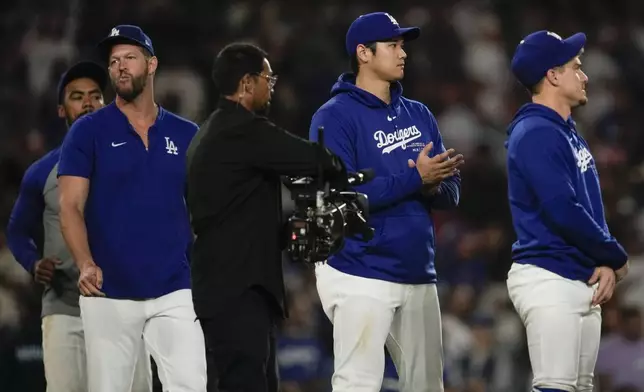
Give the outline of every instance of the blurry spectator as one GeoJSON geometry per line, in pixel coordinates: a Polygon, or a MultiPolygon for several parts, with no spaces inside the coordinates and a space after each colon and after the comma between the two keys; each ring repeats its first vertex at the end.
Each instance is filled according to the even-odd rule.
{"type": "Polygon", "coordinates": [[[35,18],[34,22],[23,38],[21,51],[28,60],[29,78],[29,87],[32,93],[37,97],[50,90],[49,82],[52,80],[53,66],[60,59],[70,64],[77,53],[73,40],[73,31],[69,30],[69,25],[62,14],[48,14],[44,13],[35,18]]]}
{"type": "Polygon", "coordinates": [[[0,228],[0,390],[8,392],[38,392],[43,391],[45,386],[44,371],[42,360],[40,321],[40,289],[32,283],[33,279],[15,260],[5,245],[4,231],[0,228]]]}
{"type": "Polygon", "coordinates": [[[644,324],[641,313],[638,308],[628,307],[622,309],[620,313],[620,324],[619,333],[606,338],[601,342],[596,372],[600,379],[601,390],[609,392],[628,387],[640,392],[644,391],[644,340],[642,336],[644,331],[644,324]]]}
{"type": "Polygon", "coordinates": [[[5,239],[4,230],[0,230],[0,329],[7,331],[18,331],[21,327],[21,322],[27,310],[24,307],[25,303],[22,294],[33,287],[32,283],[32,279],[28,272],[21,268],[11,253],[6,245],[5,239]]]}
{"type": "Polygon", "coordinates": [[[162,105],[165,96],[177,96],[177,107],[169,109],[184,117],[192,119],[200,119],[212,108],[206,107],[205,86],[209,84],[207,79],[205,80],[193,71],[188,68],[184,69],[164,69],[162,65],[155,82],[156,89],[155,93],[162,105]]]}
{"type": "Polygon", "coordinates": [[[494,355],[494,338],[493,329],[494,323],[491,318],[483,316],[478,316],[472,320],[471,325],[473,340],[471,349],[463,361],[461,365],[467,381],[467,387],[473,392],[485,392],[493,390],[491,383],[493,379],[496,363],[494,355]]]}
{"type": "Polygon", "coordinates": [[[313,300],[308,292],[301,290],[289,294],[289,318],[284,321],[277,343],[278,352],[277,361],[280,372],[281,384],[284,392],[320,392],[324,391],[332,371],[332,365],[329,361],[321,341],[317,335],[315,312],[313,300]]]}
{"type": "Polygon", "coordinates": [[[443,322],[444,350],[444,359],[445,367],[449,370],[447,376],[446,383],[456,388],[464,388],[467,384],[468,376],[465,369],[462,365],[468,358],[474,343],[474,336],[472,331],[467,324],[469,320],[471,312],[474,307],[475,293],[472,287],[467,285],[457,285],[450,293],[447,305],[444,309],[443,322]]]}

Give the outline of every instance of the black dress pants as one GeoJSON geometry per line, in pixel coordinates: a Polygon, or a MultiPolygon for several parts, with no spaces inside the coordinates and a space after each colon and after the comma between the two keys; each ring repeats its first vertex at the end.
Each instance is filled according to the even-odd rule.
{"type": "Polygon", "coordinates": [[[276,329],[277,313],[271,297],[262,288],[252,288],[214,312],[217,316],[200,320],[205,338],[208,372],[208,392],[278,392],[279,385],[276,358],[276,329]]]}

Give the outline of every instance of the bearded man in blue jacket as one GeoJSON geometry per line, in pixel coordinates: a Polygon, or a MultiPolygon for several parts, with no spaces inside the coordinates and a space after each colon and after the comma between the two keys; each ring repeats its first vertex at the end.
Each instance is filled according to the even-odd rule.
{"type": "Polygon", "coordinates": [[[316,267],[317,287],[324,311],[334,326],[334,372],[332,382],[333,392],[379,392],[383,379],[385,359],[383,345],[387,348],[396,367],[402,392],[443,392],[443,380],[441,322],[434,264],[435,248],[434,231],[431,210],[457,207],[459,201],[460,179],[458,168],[463,162],[463,156],[445,148],[434,116],[424,104],[403,97],[400,81],[403,77],[406,55],[403,44],[419,37],[420,31],[417,27],[401,28],[395,19],[387,13],[379,12],[360,16],[351,25],[346,36],[346,49],[351,59],[353,72],[341,75],[331,91],[332,97],[313,116],[309,138],[317,140],[319,127],[324,128],[324,145],[344,160],[348,173],[371,167],[375,173],[375,179],[354,189],[368,195],[370,218],[369,225],[374,228],[374,237],[367,241],[347,239],[343,249],[316,267]]]}

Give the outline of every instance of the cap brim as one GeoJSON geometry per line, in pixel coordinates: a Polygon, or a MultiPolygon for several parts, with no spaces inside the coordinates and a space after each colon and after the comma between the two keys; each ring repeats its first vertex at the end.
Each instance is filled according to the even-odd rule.
{"type": "Polygon", "coordinates": [[[420,36],[420,28],[418,27],[408,27],[406,28],[401,28],[397,29],[398,33],[402,37],[404,41],[412,41],[416,39],[420,36]]]}
{"type": "Polygon", "coordinates": [[[74,80],[82,78],[88,78],[95,81],[103,91],[107,86],[108,77],[106,71],[99,65],[90,61],[84,61],[76,64],[69,69],[65,75],[62,83],[65,86],[74,80]]]}
{"type": "Polygon", "coordinates": [[[128,37],[120,36],[111,36],[104,39],[98,43],[97,48],[102,59],[107,59],[110,54],[110,51],[113,46],[120,44],[129,44],[139,46],[145,48],[144,44],[137,40],[128,37]]]}
{"type": "Polygon", "coordinates": [[[579,54],[586,44],[587,36],[583,33],[579,32],[565,39],[564,42],[569,49],[568,53],[569,57],[568,60],[572,59],[579,54]]]}

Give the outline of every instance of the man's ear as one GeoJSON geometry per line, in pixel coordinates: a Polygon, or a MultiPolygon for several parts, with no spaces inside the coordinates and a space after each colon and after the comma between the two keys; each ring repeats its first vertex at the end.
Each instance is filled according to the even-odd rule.
{"type": "Polygon", "coordinates": [[[244,74],[241,78],[238,83],[238,85],[237,90],[235,94],[239,95],[240,97],[247,93],[248,93],[250,80],[249,74],[244,74]]]}
{"type": "Polygon", "coordinates": [[[560,82],[559,79],[559,72],[555,69],[549,69],[546,74],[546,78],[549,82],[551,84],[554,86],[558,86],[560,82]]]}
{"type": "Polygon", "coordinates": [[[248,93],[252,93],[252,79],[249,74],[248,76],[245,80],[244,89],[244,91],[248,93]]]}
{"type": "Polygon", "coordinates": [[[253,75],[247,74],[246,74],[242,77],[241,81],[242,85],[241,87],[243,92],[248,93],[252,93],[254,80],[253,75]]]}
{"type": "Polygon", "coordinates": [[[363,44],[359,44],[356,48],[356,56],[358,60],[363,63],[368,62],[372,53],[370,49],[364,45],[363,44]]]}
{"type": "Polygon", "coordinates": [[[148,74],[155,74],[158,67],[158,59],[155,55],[148,60],[148,74]]]}

